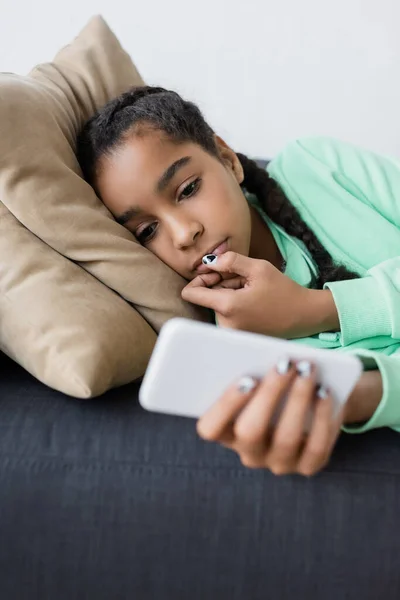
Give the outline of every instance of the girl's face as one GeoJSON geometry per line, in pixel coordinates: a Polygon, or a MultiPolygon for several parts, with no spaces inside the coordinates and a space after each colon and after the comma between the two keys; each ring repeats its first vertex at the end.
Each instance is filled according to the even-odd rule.
{"type": "Polygon", "coordinates": [[[231,250],[247,256],[249,252],[251,232],[251,218],[250,209],[240,187],[243,177],[243,172],[237,156],[221,139],[216,138],[222,162],[209,154],[195,143],[175,144],[161,132],[150,132],[140,136],[133,136],[110,157],[102,159],[96,184],[100,195],[104,203],[118,221],[129,229],[142,244],[178,273],[188,280],[208,270],[201,262],[202,257],[223,244],[219,251],[231,250]]]}

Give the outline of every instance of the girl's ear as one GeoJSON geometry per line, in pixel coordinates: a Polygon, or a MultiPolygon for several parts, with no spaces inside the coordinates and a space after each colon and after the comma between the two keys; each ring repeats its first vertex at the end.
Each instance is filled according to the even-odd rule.
{"type": "Polygon", "coordinates": [[[215,134],[214,135],[214,139],[220,155],[221,160],[225,165],[233,174],[239,185],[243,183],[244,178],[244,174],[242,166],[236,154],[226,143],[222,138],[215,134]]]}

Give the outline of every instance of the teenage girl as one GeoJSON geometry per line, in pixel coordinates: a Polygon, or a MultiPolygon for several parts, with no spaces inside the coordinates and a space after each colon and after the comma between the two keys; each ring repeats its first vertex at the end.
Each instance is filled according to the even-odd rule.
{"type": "Polygon", "coordinates": [[[400,430],[400,163],[329,138],[309,138],[292,141],[264,170],[243,154],[236,153],[209,127],[198,108],[175,93],[158,87],[140,87],[131,89],[109,103],[87,122],[78,140],[78,158],[84,175],[118,222],[128,228],[140,243],[189,281],[181,293],[184,300],[212,309],[219,325],[291,339],[317,347],[352,352],[371,359],[375,368],[364,372],[339,417],[333,420],[331,391],[319,386],[315,366],[305,360],[295,364],[286,356],[260,381],[247,376],[234,383],[198,422],[198,434],[236,451],[244,465],[255,468],[264,467],[277,474],[291,473],[314,474],[327,464],[340,431],[357,432],[387,426],[400,430]],[[281,398],[288,392],[288,401],[274,429],[269,424],[281,398]],[[314,416],[309,434],[304,436],[304,423],[311,406],[314,416]]]}

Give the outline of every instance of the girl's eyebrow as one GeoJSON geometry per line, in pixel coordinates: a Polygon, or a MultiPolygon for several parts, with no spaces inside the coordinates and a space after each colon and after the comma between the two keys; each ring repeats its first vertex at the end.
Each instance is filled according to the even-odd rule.
{"type": "Polygon", "coordinates": [[[143,211],[138,208],[132,207],[128,209],[125,212],[120,215],[115,217],[115,219],[119,224],[123,225],[125,224],[133,218],[140,215],[143,211]]]}
{"type": "Polygon", "coordinates": [[[165,171],[158,181],[156,187],[156,192],[161,193],[167,186],[175,175],[179,169],[183,168],[186,165],[191,161],[191,156],[186,156],[179,159],[170,165],[165,171]]]}

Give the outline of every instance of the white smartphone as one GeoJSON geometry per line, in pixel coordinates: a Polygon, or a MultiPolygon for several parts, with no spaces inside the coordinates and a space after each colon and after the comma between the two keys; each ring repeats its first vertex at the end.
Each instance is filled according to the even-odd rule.
{"type": "Polygon", "coordinates": [[[286,357],[295,360],[308,359],[316,365],[319,383],[328,386],[335,400],[335,413],[343,406],[360,376],[363,369],[361,361],[355,356],[330,350],[318,349],[289,341],[248,332],[229,329],[181,318],[173,318],[162,327],[139,391],[139,401],[146,410],[197,418],[204,414],[229,386],[244,375],[252,375],[261,378],[282,358],[286,357]]]}

